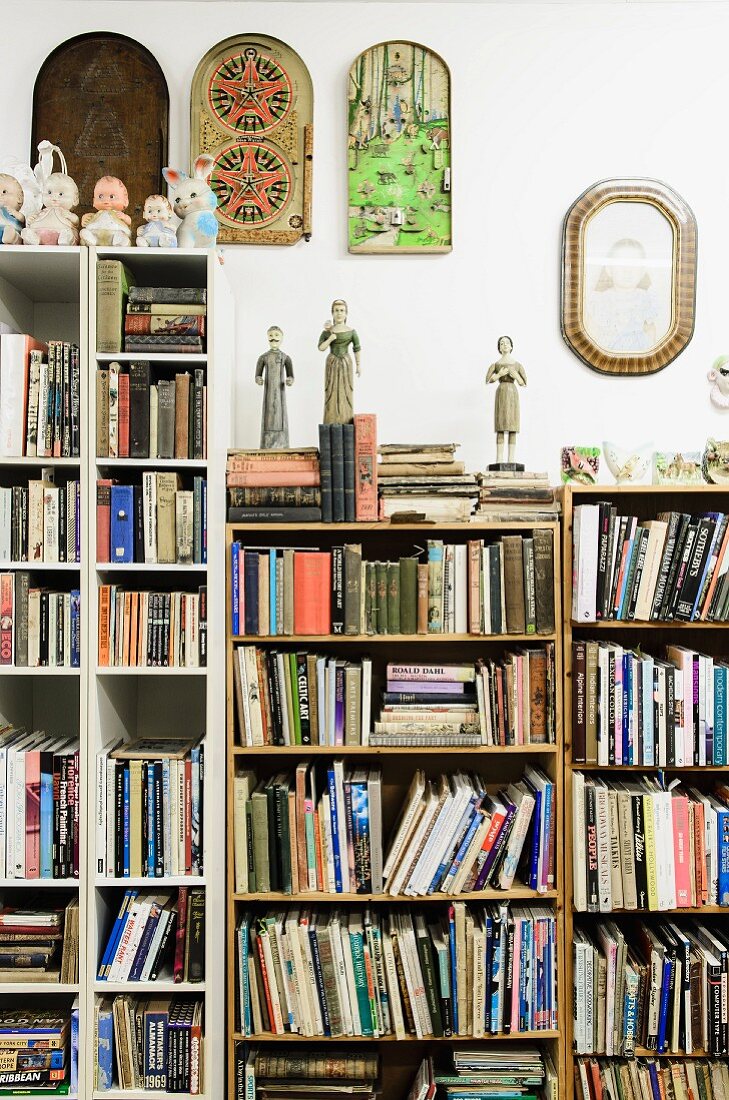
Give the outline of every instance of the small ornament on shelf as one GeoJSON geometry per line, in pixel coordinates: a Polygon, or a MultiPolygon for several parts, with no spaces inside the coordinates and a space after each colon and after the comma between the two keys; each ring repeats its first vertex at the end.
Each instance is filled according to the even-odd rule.
{"type": "Polygon", "coordinates": [[[163,175],[167,183],[175,189],[173,204],[174,213],[182,220],[176,231],[178,247],[206,248],[215,246],[219,227],[215,212],[218,201],[215,193],[210,186],[209,180],[214,166],[214,159],[208,155],[201,155],[195,160],[193,168],[194,175],[190,177],[186,172],[167,167],[163,169],[163,175]]]}
{"type": "Polygon", "coordinates": [[[147,196],[143,209],[144,224],[140,225],[136,234],[136,245],[140,247],[177,248],[177,236],[172,222],[173,214],[172,205],[165,196],[158,194],[147,196]]]}
{"type": "Polygon", "coordinates": [[[655,452],[653,456],[653,484],[699,485],[704,483],[702,471],[702,455],[698,452],[655,452]]]}
{"type": "Polygon", "coordinates": [[[22,244],[21,232],[25,222],[25,217],[21,211],[24,201],[24,192],[20,183],[14,176],[4,173],[0,173],[0,244],[5,245],[18,245],[22,244]]]}
{"type": "Polygon", "coordinates": [[[597,483],[599,470],[600,456],[600,447],[572,446],[564,446],[561,450],[561,460],[560,465],[561,481],[567,484],[572,483],[592,485],[597,483]]]}
{"type": "Polygon", "coordinates": [[[131,245],[131,218],[124,212],[129,203],[127,188],[119,178],[111,175],[104,175],[95,183],[93,199],[94,212],[90,212],[82,216],[80,238],[81,243],[90,246],[122,246],[127,247],[131,245]]]}
{"type": "Polygon", "coordinates": [[[615,478],[617,484],[631,483],[636,484],[643,480],[651,464],[653,443],[647,443],[632,449],[623,448],[612,442],[603,441],[603,451],[608,468],[615,478]]]}
{"type": "Polygon", "coordinates": [[[725,410],[729,408],[729,355],[722,355],[715,360],[706,376],[711,384],[710,393],[711,403],[718,409],[725,410]]]}
{"type": "Polygon", "coordinates": [[[293,365],[290,357],[281,350],[283,332],[280,327],[273,325],[267,330],[270,348],[257,359],[255,380],[258,385],[264,386],[260,447],[262,450],[285,449],[289,448],[289,437],[285,387],[293,385],[294,379],[293,365]]]}
{"type": "Polygon", "coordinates": [[[331,305],[332,320],[325,322],[318,344],[318,351],[328,352],[325,367],[325,396],[323,424],[350,424],[354,418],[353,403],[354,373],[349,348],[353,348],[357,378],[361,375],[360,355],[361,347],[357,332],[347,324],[348,310],[346,301],[337,298],[331,305]]]}
{"type": "Polygon", "coordinates": [[[59,246],[77,245],[79,241],[78,227],[80,219],[72,212],[80,200],[76,183],[67,173],[66,161],[59,147],[44,139],[38,144],[39,160],[33,172],[40,190],[41,210],[26,218],[26,227],[20,232],[24,243],[30,245],[59,246]],[[61,172],[52,171],[54,154],[58,156],[61,172]]]}
{"type": "Polygon", "coordinates": [[[706,442],[702,458],[702,472],[706,482],[717,485],[729,485],[729,441],[718,441],[710,437],[706,442]]]}
{"type": "Polygon", "coordinates": [[[524,465],[515,461],[516,437],[520,429],[520,415],[518,386],[527,386],[527,380],[524,368],[513,356],[513,340],[508,336],[501,336],[496,343],[500,358],[489,366],[485,380],[486,384],[498,383],[494,412],[494,428],[496,435],[496,462],[488,465],[488,470],[503,470],[524,471],[524,465]],[[504,446],[506,442],[508,446],[508,460],[504,463],[504,446]]]}

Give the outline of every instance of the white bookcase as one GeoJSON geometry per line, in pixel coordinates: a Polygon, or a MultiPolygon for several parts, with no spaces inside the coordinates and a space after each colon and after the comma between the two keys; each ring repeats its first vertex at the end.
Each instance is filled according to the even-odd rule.
{"type": "MultiPolygon", "coordinates": [[[[87,801],[93,811],[96,780],[96,754],[123,737],[195,734],[205,732],[205,794],[203,808],[204,876],[176,878],[108,879],[98,873],[95,849],[95,820],[90,820],[87,832],[89,876],[88,888],[86,1016],[92,1026],[95,997],[123,992],[152,997],[180,991],[205,997],[204,1095],[212,1100],[224,1096],[225,788],[225,463],[231,435],[231,387],[234,340],[233,299],[217,255],[213,250],[89,249],[88,341],[90,350],[88,397],[89,445],[86,450],[85,499],[89,518],[87,546],[96,550],[96,479],[134,477],[143,469],[170,470],[207,477],[207,564],[203,566],[87,564],[88,708],[87,801]],[[207,460],[103,459],[95,457],[95,371],[98,364],[142,359],[171,371],[204,367],[207,387],[207,460]],[[96,982],[96,967],[125,888],[135,885],[154,891],[185,885],[206,887],[205,982],[174,986],[171,976],[149,984],[96,982]],[[98,668],[98,589],[103,583],[119,583],[142,589],[163,585],[194,589],[207,584],[207,664],[205,668],[98,668]],[[130,268],[138,284],[156,286],[199,286],[207,288],[207,337],[205,354],[96,355],[96,272],[99,259],[119,259],[130,268]]],[[[137,1091],[92,1092],[90,1087],[87,1096],[110,1097],[161,1096],[161,1092],[137,1091]]],[[[94,1043],[86,1042],[86,1079],[93,1083],[94,1043]]]]}
{"type": "MultiPolygon", "coordinates": [[[[69,1007],[80,990],[79,1050],[89,1045],[89,1019],[84,994],[90,975],[85,944],[88,933],[87,910],[88,862],[85,841],[88,824],[88,790],[84,778],[88,761],[87,705],[88,671],[88,460],[87,384],[89,375],[88,346],[88,265],[86,252],[78,248],[0,247],[0,320],[43,341],[59,339],[78,343],[80,354],[80,387],[81,429],[79,458],[0,458],[0,483],[5,486],[27,484],[28,479],[39,478],[42,468],[54,468],[60,481],[81,479],[81,564],[0,565],[0,571],[29,570],[37,581],[62,589],[81,588],[81,660],[79,668],[56,668],[0,667],[0,721],[33,730],[44,730],[51,736],[62,733],[79,737],[80,834],[78,879],[17,879],[9,876],[0,880],[0,895],[5,903],[23,905],[30,891],[62,888],[66,893],[78,892],[80,915],[79,984],[69,985],[30,982],[0,984],[0,1004],[69,1007]]],[[[79,1097],[86,1096],[83,1064],[80,1057],[79,1097]]]]}

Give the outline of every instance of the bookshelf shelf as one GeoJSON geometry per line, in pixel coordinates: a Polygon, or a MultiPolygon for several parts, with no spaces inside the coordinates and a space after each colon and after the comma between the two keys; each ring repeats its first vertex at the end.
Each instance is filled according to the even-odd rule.
{"type": "Polygon", "coordinates": [[[79,889],[79,879],[73,878],[54,879],[42,878],[27,878],[23,879],[15,878],[0,878],[0,889],[24,887],[55,889],[79,889]]]}
{"type": "Polygon", "coordinates": [[[106,878],[97,876],[95,880],[95,885],[98,890],[108,887],[139,888],[147,888],[160,886],[163,890],[183,886],[206,886],[206,879],[201,876],[178,876],[146,877],[142,876],[128,877],[110,877],[106,878]]]}
{"type": "MultiPolygon", "coordinates": [[[[94,1090],[91,1094],[93,1100],[145,1100],[174,1095],[176,1100],[204,1100],[208,1096],[214,1095],[207,1090],[203,1093],[193,1095],[188,1093],[177,1092],[173,1094],[168,1093],[163,1090],[141,1089],[124,1089],[114,1088],[110,1090],[94,1090]]],[[[206,1075],[209,1070],[206,1063],[205,1070],[206,1075]]],[[[74,1100],[73,1096],[68,1100],[74,1100]]]]}
{"type": "Polygon", "coordinates": [[[96,676],[114,676],[137,677],[149,676],[162,677],[205,677],[208,671],[207,667],[184,667],[116,666],[98,666],[96,670],[96,676]]]}
{"type": "Polygon", "coordinates": [[[167,993],[196,995],[205,993],[205,983],[176,982],[171,977],[154,981],[116,982],[96,981],[93,986],[96,993],[107,995],[114,995],[120,993],[133,993],[141,996],[158,995],[167,993]]]}
{"type": "Polygon", "coordinates": [[[0,995],[35,994],[74,994],[79,992],[79,983],[65,984],[58,982],[40,982],[24,981],[22,982],[0,982],[0,995]]]}
{"type": "Polygon", "coordinates": [[[137,353],[119,353],[115,354],[97,353],[95,357],[98,363],[114,362],[129,363],[143,359],[153,364],[169,365],[194,364],[199,366],[206,364],[208,359],[207,354],[193,353],[184,353],[141,352],[137,353]]]}
{"type": "Polygon", "coordinates": [[[163,470],[171,469],[179,472],[201,470],[205,470],[207,466],[207,460],[181,459],[175,459],[123,458],[106,458],[97,456],[95,462],[98,467],[106,469],[118,469],[131,468],[163,470]]]}
{"type": "Polygon", "coordinates": [[[537,1031],[499,1034],[489,1034],[478,1036],[426,1036],[422,1038],[408,1035],[401,1039],[392,1034],[377,1037],[363,1036],[305,1036],[288,1033],[280,1035],[269,1033],[260,1033],[254,1036],[247,1037],[238,1032],[233,1032],[232,1039],[252,1043],[266,1042],[278,1043],[282,1042],[305,1043],[346,1043],[367,1044],[408,1042],[413,1044],[454,1043],[459,1045],[463,1043],[504,1042],[533,1042],[539,1040],[560,1039],[560,1031],[556,1030],[537,1031]]]}
{"type": "Polygon", "coordinates": [[[304,757],[360,756],[372,756],[405,755],[414,753],[436,756],[463,755],[491,756],[500,755],[556,755],[560,748],[554,744],[525,744],[504,746],[419,746],[325,745],[305,746],[297,745],[277,746],[233,747],[232,751],[235,756],[245,757],[254,756],[288,755],[304,757]]]}
{"type": "Polygon", "coordinates": [[[250,645],[285,644],[304,645],[337,643],[362,645],[395,643],[413,645],[424,644],[506,644],[520,642],[537,643],[556,640],[555,634],[462,634],[434,634],[407,635],[393,634],[333,635],[237,635],[232,638],[233,643],[250,645]]]}
{"type": "Polygon", "coordinates": [[[421,905],[420,903],[449,905],[454,901],[490,901],[527,900],[537,903],[554,900],[560,896],[556,889],[540,893],[525,886],[517,885],[507,890],[489,890],[451,895],[446,894],[418,895],[362,894],[354,893],[300,892],[289,894],[279,892],[257,893],[237,893],[233,895],[234,900],[248,903],[257,902],[266,904],[279,902],[290,903],[320,902],[329,904],[342,902],[421,905]]]}
{"type": "Polygon", "coordinates": [[[0,677],[4,676],[13,677],[49,677],[60,676],[81,677],[81,670],[79,667],[63,666],[35,666],[31,667],[11,666],[0,666],[0,677]]]}
{"type": "Polygon", "coordinates": [[[729,907],[716,905],[707,905],[696,907],[673,908],[658,910],[645,910],[613,909],[603,914],[586,913],[572,908],[573,917],[577,918],[601,916],[606,919],[612,919],[616,917],[636,917],[642,920],[656,918],[701,915],[707,916],[729,914],[729,907]]]}
{"type": "Polygon", "coordinates": [[[468,523],[455,521],[414,523],[393,523],[389,521],[291,524],[287,523],[227,523],[228,541],[260,532],[271,532],[303,534],[307,532],[328,533],[334,537],[343,532],[349,532],[363,534],[372,532],[396,534],[403,531],[434,535],[441,531],[473,532],[488,531],[498,532],[523,531],[538,529],[558,529],[558,522],[529,522],[525,521],[497,522],[478,519],[468,523]]]}
{"type": "Polygon", "coordinates": [[[120,563],[115,562],[111,563],[96,562],[96,570],[100,573],[205,573],[208,565],[192,563],[188,564],[176,563],[144,563],[140,562],[120,563]]]}
{"type": "Polygon", "coordinates": [[[669,632],[693,630],[729,630],[729,622],[719,622],[695,621],[690,622],[676,621],[662,621],[608,620],[592,623],[571,621],[572,630],[581,629],[599,632],[626,629],[633,631],[640,630],[669,632]]]}
{"type": "Polygon", "coordinates": [[[37,469],[41,467],[66,468],[78,468],[81,464],[81,460],[77,458],[62,457],[24,456],[22,457],[5,457],[0,460],[0,465],[12,468],[27,468],[31,470],[37,469]]]}

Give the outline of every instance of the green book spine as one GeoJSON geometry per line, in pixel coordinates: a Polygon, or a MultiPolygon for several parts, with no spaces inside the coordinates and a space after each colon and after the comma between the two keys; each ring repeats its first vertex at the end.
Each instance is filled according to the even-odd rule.
{"type": "Polygon", "coordinates": [[[399,561],[399,582],[400,586],[399,603],[400,631],[404,634],[416,634],[417,627],[417,559],[412,557],[401,557],[399,561]]]}
{"type": "Polygon", "coordinates": [[[344,634],[349,635],[359,635],[362,631],[362,624],[360,620],[361,599],[362,551],[361,545],[350,544],[344,546],[344,634]]]}
{"type": "Polygon", "coordinates": [[[391,635],[401,633],[400,612],[400,569],[399,562],[387,562],[387,599],[388,631],[391,635]]]}
{"type": "Polygon", "coordinates": [[[357,1000],[359,1009],[361,1026],[363,1036],[372,1037],[374,1033],[371,1006],[368,991],[362,932],[354,933],[350,932],[350,941],[357,1000]]]}
{"type": "Polygon", "coordinates": [[[387,562],[375,562],[376,576],[376,614],[375,621],[377,634],[389,634],[388,623],[387,576],[387,562]]]}
{"type": "Polygon", "coordinates": [[[254,847],[252,803],[249,798],[245,806],[246,820],[247,863],[248,873],[248,893],[257,893],[254,847]]]}
{"type": "Polygon", "coordinates": [[[281,889],[280,876],[280,862],[278,850],[279,842],[276,823],[276,792],[273,778],[266,784],[265,791],[267,810],[267,827],[270,887],[270,891],[277,891],[281,889]]]}
{"type": "Polygon", "coordinates": [[[288,799],[288,789],[286,784],[277,784],[275,788],[276,833],[279,846],[281,873],[281,889],[286,893],[292,893],[291,862],[288,799]]]}
{"type": "Polygon", "coordinates": [[[376,563],[372,562],[366,562],[365,622],[364,627],[366,634],[372,634],[376,633],[376,607],[377,603],[376,586],[376,563]]]}

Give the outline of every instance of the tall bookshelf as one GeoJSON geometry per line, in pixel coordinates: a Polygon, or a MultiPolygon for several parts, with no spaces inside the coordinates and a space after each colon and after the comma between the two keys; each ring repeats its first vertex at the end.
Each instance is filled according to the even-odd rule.
{"type": "MultiPolygon", "coordinates": [[[[586,928],[600,919],[614,920],[619,924],[636,917],[635,911],[617,910],[605,914],[576,913],[574,907],[573,864],[572,776],[577,771],[618,779],[666,771],[669,781],[679,777],[685,782],[704,789],[718,772],[726,772],[729,768],[690,766],[611,765],[607,767],[573,761],[573,641],[583,638],[610,641],[632,649],[640,647],[654,656],[662,656],[666,645],[678,643],[715,657],[725,656],[729,627],[726,623],[659,621],[624,621],[612,620],[584,623],[574,621],[572,606],[572,568],[574,509],[579,505],[608,501],[615,504],[619,514],[635,515],[640,520],[655,518],[658,512],[676,511],[694,514],[712,510],[725,513],[729,507],[729,490],[720,486],[603,486],[565,487],[563,506],[563,630],[565,739],[565,829],[566,843],[565,884],[566,1000],[571,1004],[573,995],[573,956],[571,948],[576,919],[586,928]]],[[[712,904],[696,908],[682,908],[657,912],[639,910],[637,916],[648,924],[687,916],[726,917],[729,910],[712,904]]],[[[575,1095],[574,1021],[571,1011],[564,1019],[566,1064],[565,1071],[567,1096],[575,1095]]],[[[667,1063],[686,1057],[682,1054],[663,1054],[637,1047],[636,1056],[650,1056],[667,1063]]],[[[708,1057],[704,1052],[696,1052],[690,1057],[708,1057]]]]}
{"type": "Polygon", "coordinates": [[[227,542],[260,548],[289,546],[328,549],[349,542],[361,543],[363,560],[395,560],[429,538],[457,544],[511,533],[526,535],[537,526],[552,529],[554,561],[555,633],[535,635],[416,634],[401,635],[245,637],[232,635],[230,561],[228,565],[228,590],[226,624],[228,795],[227,869],[227,996],[228,1096],[235,1096],[235,1046],[240,1040],[272,1052],[300,1045],[304,1048],[349,1045],[358,1050],[373,1046],[381,1056],[381,1094],[389,1100],[404,1100],[423,1056],[448,1048],[498,1043],[543,1045],[549,1048],[563,1091],[564,1077],[563,1023],[568,1012],[564,986],[563,855],[560,839],[563,808],[561,582],[558,524],[490,523],[415,525],[378,523],[288,525],[284,524],[227,525],[227,542]],[[242,912],[301,905],[402,909],[406,905],[431,911],[447,910],[448,900],[486,903],[495,900],[525,901],[554,908],[558,925],[558,965],[557,974],[559,1030],[478,1038],[416,1039],[344,1037],[337,1039],[267,1034],[246,1039],[238,1032],[235,927],[242,912]],[[490,889],[445,900],[442,894],[415,898],[340,893],[236,894],[234,867],[233,782],[237,771],[250,768],[260,777],[269,777],[284,769],[291,771],[301,761],[342,757],[347,764],[378,764],[382,769],[383,845],[387,840],[416,766],[424,769],[429,777],[461,768],[479,770],[493,787],[520,777],[527,762],[542,768],[556,785],[556,880],[554,889],[541,895],[517,883],[508,891],[490,889]],[[235,649],[242,644],[289,649],[315,649],[317,653],[351,659],[368,654],[373,660],[372,699],[375,708],[388,662],[476,661],[479,657],[495,657],[519,645],[554,641],[556,670],[556,744],[444,749],[355,746],[299,746],[248,748],[237,743],[233,675],[235,649]]]}
{"type": "MultiPolygon", "coordinates": [[[[88,563],[89,694],[87,788],[92,799],[96,788],[95,755],[117,741],[138,736],[191,736],[205,733],[205,796],[203,806],[203,876],[137,878],[106,878],[96,865],[94,821],[88,830],[89,860],[86,1015],[92,1021],[96,996],[126,992],[147,998],[182,993],[204,997],[204,1096],[216,1099],[224,1094],[224,941],[218,915],[224,911],[224,800],[216,795],[226,763],[222,732],[225,716],[225,561],[225,511],[222,493],[214,489],[224,484],[227,443],[230,437],[233,339],[233,297],[214,249],[89,249],[89,319],[90,373],[101,364],[147,359],[159,377],[174,377],[176,372],[203,367],[207,388],[207,456],[206,460],[110,459],[95,456],[96,386],[89,386],[89,421],[92,443],[88,448],[85,498],[89,521],[88,547],[96,548],[96,478],[118,478],[121,482],[138,481],[144,470],[171,469],[180,474],[185,486],[195,474],[207,478],[207,565],[88,563]],[[184,887],[204,886],[206,894],[205,973],[204,983],[175,984],[167,973],[151,984],[96,982],[96,969],[125,888],[135,886],[152,893],[184,887]],[[207,665],[199,668],[98,667],[98,592],[104,583],[116,583],[140,590],[195,590],[207,585],[207,665]],[[207,288],[207,337],[205,354],[100,354],[96,352],[96,302],[97,264],[104,259],[121,260],[131,271],[138,285],[207,288]]],[[[119,1096],[127,1100],[165,1093],[115,1088],[112,1092],[86,1092],[89,1097],[119,1096]]],[[[85,1047],[87,1080],[93,1081],[95,1045],[88,1041],[85,1047]]]]}
{"type": "MultiPolygon", "coordinates": [[[[88,974],[83,946],[87,928],[86,916],[87,864],[84,840],[88,819],[88,799],[83,777],[88,758],[88,735],[86,717],[86,698],[88,675],[88,635],[84,615],[88,599],[87,562],[86,454],[88,449],[87,408],[88,355],[87,350],[87,262],[83,249],[58,247],[5,246],[0,249],[0,320],[42,341],[61,339],[80,345],[80,458],[0,458],[0,482],[3,486],[27,485],[29,479],[40,478],[42,470],[50,470],[57,486],[74,479],[81,481],[81,563],[75,564],[2,563],[0,571],[29,570],[36,583],[63,590],[81,589],[81,667],[0,667],[0,721],[31,730],[44,730],[50,738],[63,734],[79,738],[80,849],[78,879],[17,879],[9,875],[0,881],[0,894],[4,903],[23,907],[30,892],[62,889],[65,896],[79,895],[79,984],[70,985],[28,982],[0,984],[0,1003],[4,1006],[53,1007],[67,1012],[76,994],[87,986],[88,974]]],[[[79,1046],[88,1042],[89,1019],[82,996],[79,1017],[79,1046]]],[[[87,1095],[84,1067],[79,1065],[79,1097],[87,1095]]]]}

